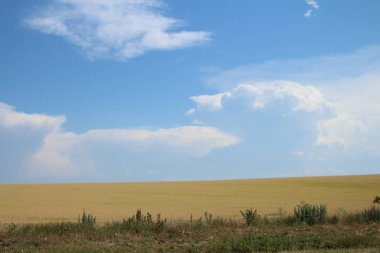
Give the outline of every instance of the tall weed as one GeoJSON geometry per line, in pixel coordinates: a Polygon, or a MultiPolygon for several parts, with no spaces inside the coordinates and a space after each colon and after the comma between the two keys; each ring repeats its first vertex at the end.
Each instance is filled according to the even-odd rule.
{"type": "Polygon", "coordinates": [[[87,215],[84,209],[82,215],[83,216],[79,216],[78,221],[78,223],[85,225],[89,225],[94,226],[96,223],[96,217],[93,215],[89,213],[87,215]]]}
{"type": "Polygon", "coordinates": [[[301,223],[305,223],[309,225],[313,225],[317,223],[321,223],[325,221],[327,216],[327,209],[326,205],[312,205],[305,202],[302,202],[294,208],[294,217],[297,222],[301,223]]]}
{"type": "Polygon", "coordinates": [[[250,227],[250,226],[255,225],[258,223],[259,217],[257,213],[257,210],[252,210],[252,208],[241,211],[240,212],[244,219],[246,224],[250,227]]]}

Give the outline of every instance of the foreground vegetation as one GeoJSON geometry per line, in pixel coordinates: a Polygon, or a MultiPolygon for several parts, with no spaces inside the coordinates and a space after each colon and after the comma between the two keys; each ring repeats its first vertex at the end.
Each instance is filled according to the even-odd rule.
{"type": "Polygon", "coordinates": [[[214,218],[212,214],[205,212],[203,216],[185,221],[169,221],[162,219],[160,215],[154,217],[149,213],[143,213],[139,208],[135,215],[121,221],[97,225],[95,216],[84,211],[79,217],[77,222],[70,222],[16,225],[11,223],[0,234],[0,251],[9,252],[172,252],[279,252],[304,250],[318,250],[314,252],[330,252],[328,250],[335,252],[380,252],[380,205],[375,202],[372,206],[361,211],[349,214],[344,211],[328,215],[326,205],[313,205],[302,202],[294,208],[294,213],[285,216],[281,208],[276,216],[259,216],[256,210],[251,209],[241,210],[241,219],[214,218]]]}

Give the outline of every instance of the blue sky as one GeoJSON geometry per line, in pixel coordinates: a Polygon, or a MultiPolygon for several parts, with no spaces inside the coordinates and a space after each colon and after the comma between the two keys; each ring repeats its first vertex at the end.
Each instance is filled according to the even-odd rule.
{"type": "Polygon", "coordinates": [[[16,1],[5,0],[0,3],[0,173],[0,183],[196,180],[296,176],[363,174],[380,173],[380,104],[377,99],[380,92],[380,2],[376,0],[357,0],[233,1],[229,0],[207,1],[141,0],[54,0],[16,1]]]}

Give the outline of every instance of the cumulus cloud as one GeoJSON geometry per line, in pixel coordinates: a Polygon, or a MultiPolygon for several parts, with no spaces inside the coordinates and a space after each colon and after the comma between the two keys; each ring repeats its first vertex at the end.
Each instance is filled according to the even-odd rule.
{"type": "Polygon", "coordinates": [[[210,37],[210,33],[203,31],[195,31],[179,30],[179,27],[183,25],[183,21],[162,15],[161,10],[163,3],[159,0],[109,0],[105,1],[93,0],[86,1],[80,0],[53,0],[50,4],[40,9],[25,20],[28,26],[41,32],[65,38],[71,43],[81,48],[91,58],[112,58],[122,60],[127,60],[141,55],[148,51],[155,50],[168,50],[193,46],[207,41],[210,37]]]}
{"type": "Polygon", "coordinates": [[[35,129],[44,129],[50,131],[58,131],[60,127],[65,121],[65,116],[50,116],[42,114],[29,114],[21,112],[17,112],[13,107],[7,104],[0,102],[0,127],[11,129],[16,128],[27,127],[35,129]]]}
{"type": "MultiPolygon", "coordinates": [[[[377,94],[380,94],[380,47],[375,45],[356,50],[349,53],[300,59],[277,60],[256,64],[242,66],[220,71],[205,79],[206,83],[211,87],[221,90],[220,94],[227,92],[233,94],[231,98],[222,100],[222,108],[230,101],[244,98],[248,99],[252,109],[264,109],[271,103],[278,101],[288,101],[287,103],[294,112],[301,111],[314,113],[314,128],[315,134],[314,143],[318,146],[327,146],[331,150],[341,149],[380,155],[380,136],[376,133],[380,132],[380,107],[377,94]],[[278,79],[292,81],[272,81],[278,79]],[[238,93],[238,89],[242,89],[243,93],[238,93]]],[[[191,117],[196,117],[200,110],[195,110],[191,117]]]]}
{"type": "Polygon", "coordinates": [[[312,16],[314,11],[319,9],[319,4],[317,0],[306,0],[306,2],[311,8],[307,10],[304,14],[304,16],[308,18],[312,16]]]}
{"type": "MultiPolygon", "coordinates": [[[[172,128],[151,130],[143,129],[94,129],[82,133],[66,132],[62,126],[66,119],[62,116],[52,116],[40,114],[30,114],[16,111],[11,105],[0,103],[0,146],[5,145],[2,150],[6,150],[15,147],[8,156],[0,156],[0,168],[8,172],[17,168],[18,174],[22,173],[33,178],[42,179],[74,180],[81,178],[85,175],[91,175],[90,179],[94,180],[112,164],[127,171],[132,168],[127,164],[133,164],[134,168],[148,171],[156,166],[155,159],[165,159],[164,164],[174,166],[171,162],[172,158],[190,159],[207,155],[211,151],[228,147],[240,143],[239,137],[226,133],[214,127],[206,126],[183,126],[172,128]],[[142,163],[148,168],[140,168],[142,163]],[[159,154],[159,158],[152,158],[159,154]],[[105,162],[110,159],[114,161],[105,162]]],[[[13,175],[17,178],[20,179],[20,175],[13,175]]]]}
{"type": "Polygon", "coordinates": [[[289,99],[293,101],[292,106],[292,111],[322,112],[331,107],[331,104],[327,101],[322,93],[315,87],[301,84],[289,81],[273,81],[271,82],[264,82],[249,84],[240,84],[231,90],[213,95],[203,95],[190,97],[190,99],[194,101],[198,109],[219,110],[223,108],[223,98],[236,99],[247,98],[253,109],[257,109],[264,108],[269,103],[279,100],[285,100],[289,99]]]}
{"type": "MultiPolygon", "coordinates": [[[[380,129],[380,111],[378,106],[368,108],[373,102],[374,106],[376,99],[373,95],[374,88],[370,96],[365,93],[353,93],[351,88],[347,87],[351,92],[351,96],[343,96],[349,101],[337,99],[342,97],[342,93],[333,100],[328,100],[323,92],[316,87],[288,81],[274,81],[272,82],[266,82],[250,84],[241,84],[228,91],[213,95],[201,95],[200,98],[207,96],[211,98],[218,98],[217,103],[212,99],[197,99],[197,96],[190,97],[196,105],[191,114],[186,114],[190,117],[196,118],[198,114],[205,111],[212,112],[216,110],[222,110],[225,105],[233,102],[243,104],[248,104],[252,112],[259,110],[264,110],[270,103],[275,104],[281,100],[282,111],[287,110],[282,106],[285,104],[295,113],[300,111],[316,115],[313,120],[315,127],[316,134],[315,139],[315,144],[329,147],[333,149],[337,147],[346,150],[359,147],[363,150],[367,150],[380,155],[379,146],[375,143],[380,140],[376,134],[380,129]],[[222,100],[226,93],[228,99],[222,100]],[[351,99],[355,102],[350,103],[351,99]]],[[[246,119],[241,119],[242,121],[246,123],[246,119]]]]}
{"type": "MultiPolygon", "coordinates": [[[[43,144],[44,137],[51,135],[60,131],[60,128],[66,119],[62,116],[52,116],[41,114],[30,114],[16,111],[14,107],[4,103],[0,103],[0,173],[4,181],[9,177],[14,179],[17,178],[21,180],[26,179],[30,162],[35,151],[39,149],[43,144]]],[[[15,181],[5,181],[10,183],[15,181]]]]}
{"type": "MultiPolygon", "coordinates": [[[[213,95],[205,95],[193,96],[189,98],[194,101],[196,104],[198,109],[214,110],[218,110],[222,108],[222,99],[226,97],[230,97],[232,94],[228,92],[224,92],[226,93],[221,93],[213,95]]],[[[189,109],[192,110],[187,113],[190,114],[190,115],[194,113],[194,109],[189,109]]]]}
{"type": "Polygon", "coordinates": [[[338,145],[344,148],[348,148],[355,144],[361,143],[360,138],[369,131],[363,121],[354,116],[346,113],[342,113],[338,114],[333,118],[322,120],[318,123],[318,131],[317,144],[321,144],[330,146],[333,145],[338,145]]]}

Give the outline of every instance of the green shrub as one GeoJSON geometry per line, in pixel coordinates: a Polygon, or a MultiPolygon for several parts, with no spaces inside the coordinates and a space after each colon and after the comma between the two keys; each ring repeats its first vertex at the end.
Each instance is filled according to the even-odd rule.
{"type": "Polygon", "coordinates": [[[162,220],[160,214],[157,215],[156,221],[152,220],[152,216],[148,211],[145,216],[140,209],[136,210],[136,214],[132,216],[127,219],[122,221],[121,225],[122,229],[133,232],[138,233],[145,232],[149,232],[154,231],[152,232],[160,233],[163,231],[166,221],[167,220],[162,220]]]}
{"type": "Polygon", "coordinates": [[[84,209],[81,217],[80,215],[78,221],[81,224],[86,225],[90,225],[94,226],[96,222],[96,217],[93,215],[89,213],[87,215],[84,209]]]}
{"type": "Polygon", "coordinates": [[[365,222],[376,222],[380,221],[380,206],[375,205],[371,205],[373,206],[366,208],[361,211],[355,213],[349,214],[345,217],[344,221],[347,223],[352,223],[356,222],[360,223],[365,222]]]}
{"type": "Polygon", "coordinates": [[[365,221],[380,221],[380,207],[374,205],[370,207],[363,210],[360,214],[361,218],[365,221]]]}
{"type": "Polygon", "coordinates": [[[246,224],[249,226],[251,226],[257,224],[258,222],[259,216],[258,218],[257,210],[252,210],[252,208],[241,211],[240,212],[244,219],[246,224]]]}
{"type": "Polygon", "coordinates": [[[320,223],[325,221],[327,216],[327,210],[326,205],[313,205],[303,202],[302,202],[294,208],[294,217],[297,222],[301,223],[305,223],[309,225],[313,225],[317,223],[320,223]]]}

